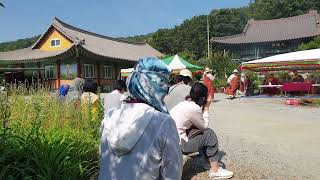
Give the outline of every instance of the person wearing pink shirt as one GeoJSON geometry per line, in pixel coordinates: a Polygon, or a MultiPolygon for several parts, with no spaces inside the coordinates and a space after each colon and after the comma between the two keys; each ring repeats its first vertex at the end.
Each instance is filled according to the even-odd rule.
{"type": "Polygon", "coordinates": [[[191,88],[190,97],[188,100],[181,102],[172,109],[171,108],[170,115],[175,121],[180,139],[180,144],[183,154],[188,154],[200,151],[204,153],[206,159],[210,165],[209,178],[222,179],[230,178],[233,176],[233,172],[226,170],[219,166],[218,144],[218,140],[216,135],[214,131],[209,128],[209,115],[208,110],[209,110],[207,101],[208,95],[208,89],[203,83],[197,83],[191,88]]]}

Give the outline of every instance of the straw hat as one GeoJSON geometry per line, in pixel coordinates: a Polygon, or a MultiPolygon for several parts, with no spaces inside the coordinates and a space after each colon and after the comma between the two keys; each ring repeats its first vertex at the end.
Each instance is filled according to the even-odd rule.
{"type": "Polygon", "coordinates": [[[234,73],[238,73],[240,72],[236,69],[232,72],[234,73]]]}
{"type": "Polygon", "coordinates": [[[204,74],[208,73],[212,73],[212,69],[208,68],[207,66],[204,71],[204,74]]]}
{"type": "Polygon", "coordinates": [[[180,71],[180,75],[184,76],[189,77],[192,79],[192,72],[191,71],[187,69],[184,69],[180,71]]]}

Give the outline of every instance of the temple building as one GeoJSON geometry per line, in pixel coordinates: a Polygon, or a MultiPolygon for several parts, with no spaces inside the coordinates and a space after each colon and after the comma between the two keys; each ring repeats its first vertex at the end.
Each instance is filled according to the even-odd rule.
{"type": "Polygon", "coordinates": [[[0,52],[0,67],[7,67],[0,70],[0,75],[4,76],[7,81],[29,81],[33,78],[38,78],[44,81],[54,88],[62,84],[70,84],[75,77],[81,77],[87,80],[95,81],[108,92],[119,74],[121,68],[126,68],[133,67],[138,59],[145,56],[160,57],[164,55],[145,42],[138,43],[122,40],[101,35],[77,28],[62,21],[55,17],[52,23],[45,33],[30,47],[18,50],[6,52],[0,52]],[[19,69],[14,72],[9,69],[19,69]]]}
{"type": "Polygon", "coordinates": [[[274,55],[296,51],[299,45],[302,43],[308,42],[320,34],[320,17],[317,11],[311,11],[308,13],[303,15],[286,18],[270,20],[249,20],[243,31],[243,33],[224,37],[213,37],[211,40],[213,47],[228,53],[236,60],[240,62],[263,58],[274,55]]]}

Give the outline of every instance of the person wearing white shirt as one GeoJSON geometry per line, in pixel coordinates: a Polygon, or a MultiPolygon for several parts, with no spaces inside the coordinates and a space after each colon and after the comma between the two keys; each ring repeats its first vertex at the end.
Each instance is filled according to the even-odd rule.
{"type": "Polygon", "coordinates": [[[104,112],[106,112],[110,109],[115,107],[119,107],[121,104],[127,97],[128,96],[124,95],[127,89],[126,84],[123,80],[117,80],[115,84],[114,89],[112,92],[107,94],[103,97],[104,101],[104,112]]]}

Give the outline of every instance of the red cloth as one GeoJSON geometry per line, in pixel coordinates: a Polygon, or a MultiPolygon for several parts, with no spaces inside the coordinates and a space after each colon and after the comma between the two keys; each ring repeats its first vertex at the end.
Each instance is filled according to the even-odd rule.
{"type": "Polygon", "coordinates": [[[244,81],[242,79],[240,82],[240,90],[241,92],[245,92],[247,89],[250,83],[250,80],[246,77],[245,76],[244,81]]]}
{"type": "Polygon", "coordinates": [[[240,91],[243,92],[245,91],[245,85],[243,81],[241,81],[240,84],[240,91]]]}
{"type": "Polygon", "coordinates": [[[311,92],[312,88],[312,83],[305,83],[293,82],[291,83],[284,83],[282,87],[282,90],[286,92],[300,91],[301,92],[311,92]]]}
{"type": "Polygon", "coordinates": [[[225,94],[229,95],[233,95],[233,96],[235,95],[237,90],[238,90],[239,84],[239,78],[240,77],[236,76],[231,80],[230,86],[225,89],[225,94]]]}
{"type": "Polygon", "coordinates": [[[208,96],[212,96],[210,97],[214,98],[214,86],[212,81],[206,76],[204,76],[203,83],[208,89],[208,96]]]}

